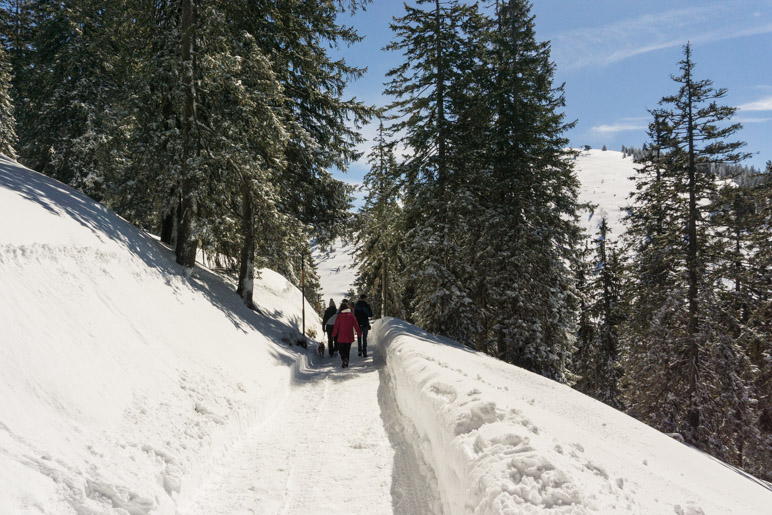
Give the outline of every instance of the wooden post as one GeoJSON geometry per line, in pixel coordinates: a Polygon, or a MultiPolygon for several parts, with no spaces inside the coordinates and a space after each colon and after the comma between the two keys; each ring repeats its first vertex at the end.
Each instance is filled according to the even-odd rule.
{"type": "Polygon", "coordinates": [[[305,258],[301,257],[301,278],[302,310],[302,340],[298,343],[304,348],[308,347],[307,346],[305,328],[305,284],[304,263],[304,259],[305,258]]]}
{"type": "Polygon", "coordinates": [[[387,258],[384,253],[383,265],[382,263],[381,296],[381,318],[385,317],[386,292],[387,262],[387,258]]]}

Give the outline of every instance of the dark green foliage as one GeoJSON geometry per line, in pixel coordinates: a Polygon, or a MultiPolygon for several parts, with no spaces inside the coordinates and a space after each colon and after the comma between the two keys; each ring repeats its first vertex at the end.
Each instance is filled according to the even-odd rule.
{"type": "Polygon", "coordinates": [[[1,153],[12,159],[16,158],[15,146],[17,141],[15,129],[16,123],[13,103],[10,96],[11,76],[11,67],[6,54],[0,45],[0,153],[1,153]]]}
{"type": "Polygon", "coordinates": [[[424,0],[406,8],[406,14],[392,24],[397,38],[388,48],[403,52],[405,63],[392,70],[386,92],[396,98],[390,108],[396,119],[390,129],[411,152],[399,168],[405,200],[401,220],[404,227],[406,266],[401,273],[403,284],[409,284],[410,317],[429,331],[447,335],[504,359],[558,380],[567,381],[568,358],[572,351],[575,298],[570,264],[579,232],[575,224],[577,183],[563,134],[568,127],[560,110],[564,104],[562,88],[552,88],[554,66],[549,60],[549,44],[536,42],[529,3],[516,1],[498,3],[494,16],[483,15],[476,5],[424,0]]]}
{"type": "Polygon", "coordinates": [[[620,408],[619,382],[622,371],[619,348],[619,333],[623,315],[621,303],[621,281],[622,271],[618,253],[611,240],[606,220],[602,217],[597,236],[594,241],[595,247],[593,256],[589,257],[589,249],[585,249],[580,258],[577,276],[577,287],[580,297],[580,319],[577,342],[572,369],[579,377],[576,388],[612,406],[620,408]]]}
{"type": "Polygon", "coordinates": [[[739,125],[728,123],[735,109],[718,105],[716,101],[725,96],[725,90],[714,90],[711,81],[694,79],[691,49],[687,44],[680,66],[681,75],[672,78],[680,86],[677,94],[663,98],[650,126],[651,140],[636,175],[636,189],[627,222],[631,256],[626,303],[628,307],[624,335],[624,392],[626,401],[637,416],[660,430],[681,433],[687,441],[731,463],[742,464],[745,443],[755,440],[754,415],[748,358],[737,338],[743,326],[737,310],[727,309],[722,292],[733,268],[722,264],[737,253],[722,236],[721,224],[730,221],[736,225],[736,216],[716,216],[717,184],[711,163],[734,163],[746,156],[739,151],[743,143],[725,141],[739,129],[739,125]]]}
{"type": "MultiPolygon", "coordinates": [[[[250,305],[253,264],[276,266],[299,285],[301,256],[310,263],[309,238],[328,242],[339,232],[352,196],[350,187],[331,177],[328,167],[343,168],[359,155],[355,147],[361,140],[357,130],[371,110],[356,100],[343,99],[343,88],[364,71],[329,57],[329,46],[358,42],[357,32],[336,22],[341,9],[358,10],[366,1],[324,2],[167,0],[159,2],[133,0],[108,5],[97,1],[61,2],[19,0],[2,4],[3,43],[18,74],[14,84],[20,140],[20,156],[25,163],[85,191],[143,228],[160,231],[164,241],[176,246],[178,263],[191,267],[200,248],[220,262],[238,260],[239,292],[250,305]]],[[[315,272],[309,267],[310,284],[315,285],[315,272]]]]}
{"type": "Polygon", "coordinates": [[[398,174],[398,165],[393,150],[393,146],[387,142],[382,121],[374,145],[369,157],[371,168],[364,181],[368,193],[361,213],[358,231],[357,261],[359,268],[356,284],[358,291],[370,293],[369,300],[375,316],[390,316],[405,318],[405,311],[402,300],[403,287],[400,283],[405,264],[403,253],[404,245],[400,223],[402,212],[400,204],[400,190],[396,181],[398,174]]]}

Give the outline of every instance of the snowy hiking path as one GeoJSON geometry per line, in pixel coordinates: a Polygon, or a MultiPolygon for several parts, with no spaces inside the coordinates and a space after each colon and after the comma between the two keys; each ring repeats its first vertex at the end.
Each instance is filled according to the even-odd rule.
{"type": "Polygon", "coordinates": [[[360,513],[376,514],[399,513],[426,513],[429,505],[424,494],[415,486],[424,484],[409,445],[402,437],[388,390],[382,386],[383,363],[372,354],[367,358],[352,356],[349,368],[342,370],[339,357],[320,356],[309,349],[308,353],[299,355],[294,376],[283,399],[275,412],[226,454],[193,498],[180,506],[179,513],[189,515],[220,514],[259,514],[360,513]]]}

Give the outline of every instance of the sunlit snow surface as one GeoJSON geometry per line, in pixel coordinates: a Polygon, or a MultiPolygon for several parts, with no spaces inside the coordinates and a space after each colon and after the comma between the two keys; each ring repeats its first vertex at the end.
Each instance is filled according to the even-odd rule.
{"type": "Polygon", "coordinates": [[[325,251],[315,246],[313,255],[322,288],[323,299],[326,306],[331,298],[338,305],[342,299],[347,298],[353,289],[358,267],[355,257],[355,246],[353,242],[348,242],[339,237],[330,251],[325,251]]]}
{"type": "Polygon", "coordinates": [[[581,184],[579,192],[579,201],[583,203],[591,203],[597,205],[594,209],[580,211],[580,225],[591,237],[596,237],[601,219],[605,216],[610,230],[609,238],[616,240],[624,233],[624,227],[622,220],[625,214],[624,208],[629,205],[628,194],[634,190],[634,183],[629,179],[635,175],[635,164],[632,156],[623,157],[622,152],[591,149],[580,151],[575,163],[575,171],[581,184]]]}
{"type": "MultiPolygon", "coordinates": [[[[319,356],[314,342],[305,350],[292,347],[300,317],[297,290],[279,275],[264,269],[254,291],[261,315],[245,308],[233,291],[234,283],[198,266],[190,277],[174,263],[173,253],[96,203],[63,185],[3,159],[0,164],[0,514],[51,514],[417,513],[770,513],[772,490],[724,465],[570,389],[427,334],[396,319],[375,322],[367,359],[352,354],[350,369],[341,369],[339,359],[319,356]]],[[[351,277],[330,285],[320,272],[326,296],[340,297],[350,285],[351,277]]],[[[307,325],[321,323],[306,307],[307,325]]]]}

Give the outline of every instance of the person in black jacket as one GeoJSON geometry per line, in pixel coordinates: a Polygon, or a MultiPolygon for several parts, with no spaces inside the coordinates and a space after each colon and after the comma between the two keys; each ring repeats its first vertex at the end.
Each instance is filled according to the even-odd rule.
{"type": "Polygon", "coordinates": [[[334,300],[330,299],[329,305],[324,313],[322,322],[323,324],[323,331],[327,333],[328,342],[329,356],[332,357],[337,351],[334,338],[333,337],[333,331],[335,319],[337,315],[337,309],[334,300]]]}
{"type": "Polygon", "coordinates": [[[354,314],[361,331],[361,335],[358,335],[357,341],[358,345],[358,355],[361,356],[367,357],[367,335],[370,328],[369,320],[373,315],[370,306],[366,300],[367,296],[365,294],[361,294],[359,299],[354,307],[354,314]]]}

